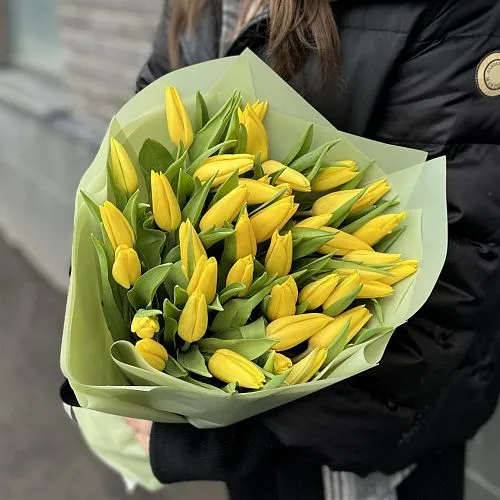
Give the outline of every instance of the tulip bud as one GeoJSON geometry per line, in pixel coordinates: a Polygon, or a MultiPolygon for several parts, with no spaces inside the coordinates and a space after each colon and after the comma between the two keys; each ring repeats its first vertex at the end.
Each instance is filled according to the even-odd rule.
{"type": "Polygon", "coordinates": [[[149,339],[153,338],[154,334],[159,332],[160,326],[158,320],[155,316],[139,316],[135,315],[132,321],[131,326],[131,332],[136,333],[136,335],[142,339],[149,339]]]}
{"type": "Polygon", "coordinates": [[[179,204],[175,194],[168,180],[164,174],[151,171],[151,187],[152,207],[155,223],[162,229],[166,231],[172,231],[178,228],[181,222],[181,212],[179,204]]]}
{"type": "Polygon", "coordinates": [[[137,342],[135,346],[137,350],[148,364],[154,368],[160,371],[164,371],[168,358],[168,354],[166,349],[162,345],[155,341],[149,338],[145,338],[137,342]]]}
{"type": "Polygon", "coordinates": [[[286,184],[290,186],[293,190],[303,192],[310,192],[311,188],[309,180],[301,173],[274,160],[264,161],[262,168],[265,174],[271,174],[279,170],[284,169],[275,182],[277,185],[286,184]]]}
{"type": "Polygon", "coordinates": [[[138,179],[136,171],[132,162],[124,147],[114,138],[111,138],[111,172],[116,185],[128,198],[138,190],[138,179]]]}
{"type": "Polygon", "coordinates": [[[247,105],[244,110],[245,111],[238,110],[239,118],[240,123],[245,126],[247,133],[247,152],[254,155],[260,154],[261,160],[266,161],[268,157],[268,140],[267,133],[263,124],[251,106],[247,105]]]}
{"type": "Polygon", "coordinates": [[[364,283],[360,292],[358,295],[358,298],[363,299],[369,299],[384,298],[390,296],[393,292],[393,288],[387,284],[376,282],[378,281],[371,281],[373,282],[364,283]]]}
{"type": "Polygon", "coordinates": [[[327,225],[331,218],[331,214],[322,214],[324,215],[315,216],[307,218],[297,223],[294,227],[301,228],[319,229],[327,225]]]}
{"type": "Polygon", "coordinates": [[[257,100],[256,102],[252,104],[252,107],[259,120],[263,121],[267,113],[269,105],[270,104],[266,101],[257,100]]]}
{"type": "Polygon", "coordinates": [[[345,312],[333,319],[328,325],[315,335],[310,337],[308,345],[310,349],[319,348],[323,348],[328,349],[341,333],[348,321],[350,321],[347,337],[347,343],[356,336],[363,327],[370,319],[372,315],[364,305],[352,309],[345,312]]]}
{"type": "Polygon", "coordinates": [[[298,291],[297,286],[293,277],[289,277],[283,284],[276,285],[272,288],[270,298],[267,304],[266,313],[269,320],[274,321],[280,318],[295,315],[296,309],[296,304],[298,296],[298,291]]]}
{"type": "Polygon", "coordinates": [[[367,243],[353,235],[333,228],[326,227],[322,227],[321,230],[332,233],[333,235],[330,241],[319,249],[319,253],[326,254],[334,253],[338,256],[342,256],[354,250],[359,250],[374,251],[367,243]]]}
{"type": "Polygon", "coordinates": [[[392,254],[370,251],[360,250],[350,252],[343,257],[344,261],[354,262],[362,265],[369,266],[387,265],[394,264],[401,258],[401,254],[392,254]]]}
{"type": "Polygon", "coordinates": [[[275,352],[273,363],[273,374],[280,375],[292,368],[292,363],[291,359],[284,355],[280,353],[275,352]]]}
{"type": "Polygon", "coordinates": [[[418,268],[418,261],[414,260],[400,261],[395,267],[389,270],[392,276],[385,276],[379,280],[381,284],[384,283],[388,285],[393,285],[415,273],[418,268]]]}
{"type": "Polygon", "coordinates": [[[354,232],[353,236],[363,241],[368,245],[372,246],[379,242],[383,238],[392,232],[399,224],[405,220],[407,214],[404,212],[399,214],[388,214],[379,216],[371,220],[361,227],[361,228],[354,232]]]}
{"type": "Polygon", "coordinates": [[[260,180],[256,180],[244,178],[239,178],[239,185],[247,187],[248,193],[248,198],[247,202],[249,205],[262,204],[267,202],[279,193],[283,188],[283,186],[278,187],[270,185],[268,179],[267,183],[260,180]]]}
{"type": "Polygon", "coordinates": [[[352,180],[358,175],[356,162],[349,160],[337,162],[333,165],[323,170],[315,179],[312,186],[312,190],[315,192],[328,191],[344,184],[352,180]]]}
{"type": "Polygon", "coordinates": [[[313,204],[312,211],[313,215],[317,216],[325,214],[331,214],[362,192],[362,189],[354,189],[350,190],[336,191],[325,195],[316,200],[317,201],[313,204]]]}
{"type": "Polygon", "coordinates": [[[336,270],[336,272],[340,277],[345,278],[357,273],[359,276],[362,284],[367,283],[374,281],[377,281],[388,276],[385,274],[374,271],[371,271],[363,269],[345,268],[341,268],[336,270]]]}
{"type": "Polygon", "coordinates": [[[195,268],[198,261],[202,256],[207,257],[205,249],[197,233],[190,220],[189,219],[180,225],[179,232],[180,253],[181,255],[182,268],[185,275],[190,278],[195,268]]]}
{"type": "Polygon", "coordinates": [[[266,327],[266,337],[278,340],[278,342],[273,348],[278,352],[287,350],[307,340],[314,335],[319,332],[333,320],[324,314],[314,313],[305,314],[283,317],[273,321],[266,327]]]}
{"type": "Polygon", "coordinates": [[[304,287],[300,293],[299,298],[299,303],[309,302],[307,309],[309,311],[314,310],[322,306],[327,300],[333,292],[339,281],[339,276],[336,274],[331,274],[304,287]]]}
{"type": "Polygon", "coordinates": [[[124,245],[119,245],[115,251],[115,260],[112,269],[112,275],[115,281],[124,288],[128,289],[135,284],[141,275],[141,264],[138,255],[134,249],[124,245]]]}
{"type": "Polygon", "coordinates": [[[361,197],[353,206],[352,211],[355,212],[371,206],[375,204],[378,201],[386,194],[392,189],[388,182],[384,179],[383,179],[369,185],[366,189],[365,193],[361,197]]]}
{"type": "Polygon", "coordinates": [[[197,289],[189,298],[180,316],[178,326],[178,334],[186,342],[191,343],[199,341],[206,333],[208,326],[208,316],[207,303],[204,294],[197,289]]]}
{"type": "Polygon", "coordinates": [[[293,243],[291,230],[286,235],[282,236],[279,235],[278,231],[275,231],[271,239],[271,243],[265,258],[265,264],[266,272],[271,275],[277,275],[277,277],[281,277],[287,275],[291,269],[293,253],[293,243]]]}
{"type": "Polygon", "coordinates": [[[216,294],[217,280],[217,274],[218,266],[215,257],[208,258],[203,255],[197,262],[194,272],[189,282],[187,291],[190,296],[197,291],[199,291],[204,294],[207,304],[211,304],[215,298],[216,294]]]}
{"type": "Polygon", "coordinates": [[[244,357],[228,349],[218,349],[209,360],[208,366],[209,372],[218,379],[227,383],[236,383],[241,387],[251,389],[259,389],[263,387],[265,380],[265,375],[259,367],[244,357]]]}
{"type": "Polygon", "coordinates": [[[247,210],[246,206],[245,206],[239,217],[235,227],[235,247],[236,259],[240,259],[248,255],[256,256],[257,250],[257,245],[255,235],[253,229],[247,210]]]}
{"type": "Polygon", "coordinates": [[[254,265],[254,260],[252,255],[246,255],[248,256],[238,259],[235,263],[230,270],[227,276],[226,283],[226,287],[232,284],[239,283],[245,285],[245,290],[239,293],[239,296],[242,297],[247,293],[253,281],[254,265]]]}
{"type": "Polygon", "coordinates": [[[170,138],[173,144],[178,147],[181,141],[186,149],[190,147],[193,141],[193,128],[185,107],[176,88],[174,87],[170,86],[166,88],[165,97],[167,120],[168,130],[170,138]]]}
{"type": "Polygon", "coordinates": [[[348,277],[343,280],[334,290],[323,304],[323,310],[326,310],[333,305],[344,298],[350,295],[362,284],[361,279],[359,272],[355,272],[355,273],[348,277]]]}
{"type": "Polygon", "coordinates": [[[105,230],[114,250],[120,245],[125,245],[128,247],[133,248],[135,244],[135,235],[128,221],[119,209],[109,201],[107,201],[100,207],[100,214],[105,230]]]}
{"type": "Polygon", "coordinates": [[[321,348],[312,351],[304,358],[293,366],[288,376],[285,381],[287,385],[295,385],[308,382],[319,370],[325,362],[328,353],[327,349],[321,348]]]}
{"type": "Polygon", "coordinates": [[[294,199],[291,195],[287,197],[283,198],[263,209],[250,218],[256,238],[257,243],[260,243],[269,239],[270,239],[275,231],[280,231],[293,216],[300,205],[294,203],[294,199]]]}
{"type": "Polygon", "coordinates": [[[238,186],[216,203],[205,213],[200,222],[200,229],[203,231],[210,229],[214,226],[218,228],[223,227],[225,222],[232,222],[237,217],[246,201],[248,194],[246,187],[242,186],[238,186]]]}
{"type": "Polygon", "coordinates": [[[239,176],[251,170],[254,165],[254,156],[250,154],[222,154],[224,155],[214,156],[209,158],[194,172],[194,177],[198,178],[201,182],[205,182],[212,178],[215,173],[216,175],[211,187],[217,187],[221,185],[237,170],[239,176]]]}

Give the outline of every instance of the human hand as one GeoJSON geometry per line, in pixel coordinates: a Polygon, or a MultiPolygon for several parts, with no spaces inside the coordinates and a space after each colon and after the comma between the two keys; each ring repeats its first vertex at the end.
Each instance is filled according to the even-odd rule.
{"type": "Polygon", "coordinates": [[[149,446],[152,423],[151,421],[141,420],[126,417],[125,419],[127,423],[133,431],[136,439],[141,446],[149,453],[149,446]]]}

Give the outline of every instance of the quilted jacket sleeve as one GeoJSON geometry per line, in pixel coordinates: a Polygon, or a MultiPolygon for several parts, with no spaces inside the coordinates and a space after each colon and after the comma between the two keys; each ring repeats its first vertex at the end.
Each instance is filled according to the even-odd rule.
{"type": "Polygon", "coordinates": [[[470,437],[491,414],[496,404],[500,382],[500,330],[497,313],[500,302],[500,142],[500,96],[488,97],[482,94],[476,81],[477,68],[483,56],[500,50],[500,7],[486,1],[470,2],[448,2],[438,17],[426,27],[412,46],[380,101],[370,127],[370,135],[376,140],[428,150],[431,156],[446,155],[448,162],[448,202],[450,237],[447,262],[433,295],[422,311],[405,326],[397,330],[379,367],[363,375],[263,416],[265,423],[282,442],[315,462],[328,464],[331,468],[366,473],[376,470],[393,472],[470,437]]]}

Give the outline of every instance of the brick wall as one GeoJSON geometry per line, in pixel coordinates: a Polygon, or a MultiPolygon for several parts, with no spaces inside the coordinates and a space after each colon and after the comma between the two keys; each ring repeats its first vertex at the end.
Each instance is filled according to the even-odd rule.
{"type": "Polygon", "coordinates": [[[160,18],[163,0],[61,0],[60,14],[62,42],[64,46],[65,68],[65,80],[68,86],[70,102],[76,117],[107,121],[134,92],[136,76],[151,50],[151,43],[154,32],[160,18]]]}

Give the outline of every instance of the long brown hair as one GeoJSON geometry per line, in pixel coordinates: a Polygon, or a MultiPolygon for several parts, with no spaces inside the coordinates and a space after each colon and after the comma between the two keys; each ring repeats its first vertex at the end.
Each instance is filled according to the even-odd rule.
{"type": "MultiPolygon", "coordinates": [[[[337,67],[339,62],[339,37],[331,6],[329,0],[268,0],[270,18],[267,50],[273,61],[276,71],[286,78],[292,76],[302,67],[308,54],[315,53],[320,56],[325,76],[337,67]]],[[[193,31],[200,14],[207,4],[209,0],[175,0],[171,2],[172,8],[170,25],[168,30],[169,44],[169,54],[171,62],[174,67],[180,67],[180,58],[179,37],[181,33],[193,31]]],[[[242,13],[239,25],[241,30],[254,14],[256,4],[264,4],[266,0],[242,0],[242,13]]]]}

